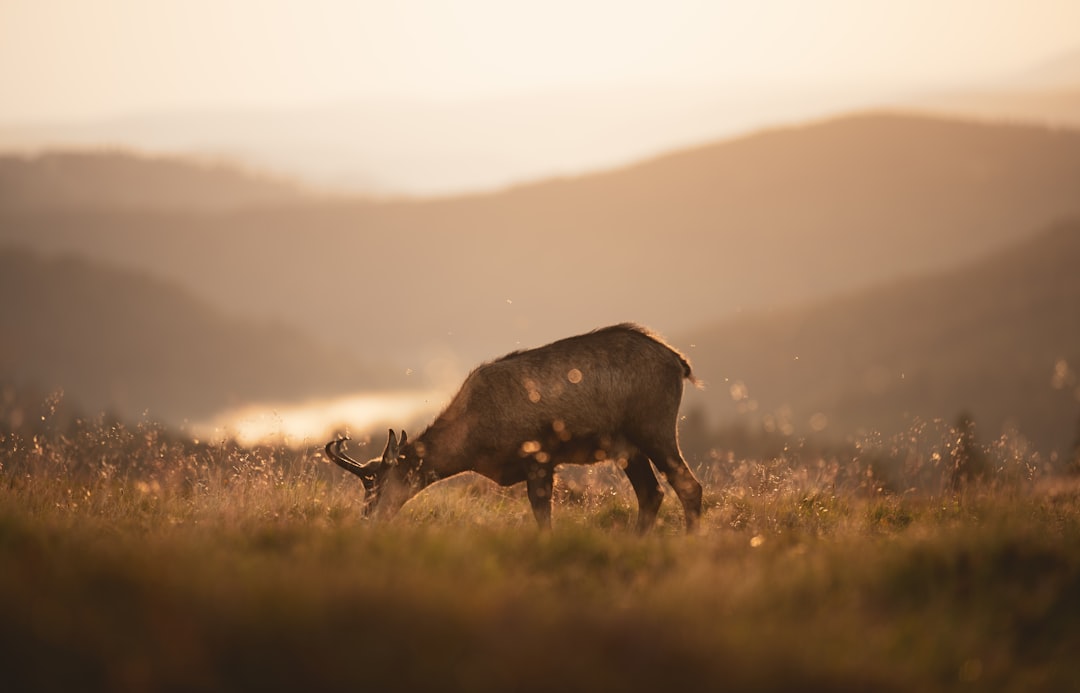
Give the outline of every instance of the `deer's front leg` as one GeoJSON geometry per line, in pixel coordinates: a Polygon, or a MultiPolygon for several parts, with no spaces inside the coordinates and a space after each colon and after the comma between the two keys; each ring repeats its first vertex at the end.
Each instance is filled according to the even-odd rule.
{"type": "Polygon", "coordinates": [[[535,517],[541,530],[545,531],[551,529],[551,513],[553,482],[553,472],[551,465],[534,462],[528,465],[526,482],[528,497],[535,517]]]}

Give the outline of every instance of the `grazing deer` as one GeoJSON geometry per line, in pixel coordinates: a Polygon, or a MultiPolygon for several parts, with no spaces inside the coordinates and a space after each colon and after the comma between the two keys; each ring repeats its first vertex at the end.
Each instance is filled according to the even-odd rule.
{"type": "Polygon", "coordinates": [[[550,529],[554,467],[561,463],[587,464],[607,459],[615,460],[628,476],[638,500],[637,530],[644,533],[654,525],[664,493],[649,461],[667,478],[682,503],[688,533],[696,528],[701,514],[702,488],[682,457],[677,440],[677,419],[685,378],[695,384],[688,359],[651,332],[634,324],[620,324],[554,342],[542,347],[514,352],[474,369],[445,409],[424,432],[410,442],[403,430],[399,439],[392,429],[382,456],[361,464],[343,452],[344,437],[328,442],[325,447],[326,455],[342,468],[359,476],[366,490],[365,515],[390,516],[419,491],[434,482],[466,471],[477,472],[504,486],[525,481],[530,504],[541,530],[550,529]]]}

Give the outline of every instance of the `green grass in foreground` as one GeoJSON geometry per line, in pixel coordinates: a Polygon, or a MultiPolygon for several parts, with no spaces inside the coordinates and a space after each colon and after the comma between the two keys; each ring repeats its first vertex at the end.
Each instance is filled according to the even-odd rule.
{"type": "Polygon", "coordinates": [[[630,532],[636,507],[628,487],[609,466],[569,471],[561,483],[552,535],[537,533],[522,488],[502,489],[470,477],[429,488],[389,524],[370,524],[359,517],[362,490],[313,453],[169,442],[151,425],[134,430],[87,424],[72,433],[26,439],[7,434],[0,442],[0,678],[7,690],[204,690],[337,688],[351,690],[654,690],[686,685],[707,690],[1080,690],[1080,488],[1068,478],[1038,477],[1036,459],[989,453],[998,474],[957,494],[924,487],[893,493],[855,479],[874,477],[860,461],[725,460],[707,474],[707,510],[701,535],[681,536],[682,517],[670,493],[657,532],[641,539],[630,532]],[[1008,465],[1026,465],[1027,472],[1009,473],[1008,465]]]}

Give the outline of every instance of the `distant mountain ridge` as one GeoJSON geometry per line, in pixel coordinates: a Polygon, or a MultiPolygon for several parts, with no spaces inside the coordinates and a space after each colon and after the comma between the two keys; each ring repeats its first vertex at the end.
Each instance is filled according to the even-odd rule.
{"type": "Polygon", "coordinates": [[[1011,89],[968,91],[934,95],[916,100],[911,104],[917,111],[948,117],[960,117],[1000,123],[1027,123],[1053,127],[1080,128],[1080,84],[1070,87],[1019,90],[1011,89]]]}
{"type": "Polygon", "coordinates": [[[610,168],[690,144],[710,141],[771,123],[782,123],[863,107],[876,101],[865,89],[802,89],[784,92],[766,88],[716,89],[652,85],[628,86],[621,88],[586,88],[497,95],[462,99],[373,97],[297,108],[255,108],[147,113],[88,121],[0,123],[0,151],[20,152],[110,146],[162,154],[223,157],[262,169],[279,172],[322,190],[368,195],[443,196],[497,189],[527,181],[610,168]]]}
{"type": "Polygon", "coordinates": [[[231,108],[184,111],[131,113],[110,118],[46,122],[0,123],[0,151],[42,151],[48,149],[117,147],[148,152],[221,157],[294,177],[320,189],[372,195],[444,196],[495,189],[556,176],[576,175],[623,165],[675,149],[730,138],[757,129],[892,105],[969,117],[1020,120],[1041,124],[1054,123],[1080,127],[1073,98],[1080,83],[1080,52],[1075,51],[999,78],[940,94],[911,94],[911,88],[894,84],[776,85],[628,85],[618,88],[584,88],[454,99],[415,99],[378,96],[292,108],[231,108]]]}
{"type": "Polygon", "coordinates": [[[705,400],[711,414],[728,423],[740,421],[752,428],[786,423],[797,436],[814,433],[812,421],[832,436],[851,435],[858,431],[898,432],[918,418],[954,420],[962,411],[972,414],[986,443],[1012,425],[1043,449],[1068,453],[1080,429],[1080,220],[1059,223],[1039,234],[959,269],[890,281],[878,287],[805,305],[746,315],[678,336],[676,343],[691,343],[695,372],[711,384],[705,400]]]}
{"type": "Polygon", "coordinates": [[[321,346],[294,330],[278,325],[228,317],[164,282],[137,273],[108,269],[75,257],[48,258],[22,249],[0,247],[0,379],[39,390],[64,389],[66,397],[89,414],[104,411],[135,418],[146,411],[156,420],[173,424],[205,418],[231,407],[257,401],[291,401],[306,397],[324,397],[387,385],[388,373],[362,366],[347,354],[321,346]]]}
{"type": "Polygon", "coordinates": [[[195,215],[163,210],[13,210],[0,206],[0,238],[47,250],[67,250],[164,277],[235,314],[277,319],[322,336],[332,324],[334,338],[367,360],[392,359],[422,372],[437,360],[462,372],[478,360],[614,322],[636,320],[669,334],[735,313],[808,300],[872,285],[896,276],[964,263],[1059,219],[1080,216],[1080,132],[872,113],[777,129],[672,154],[613,171],[519,187],[499,193],[423,201],[304,200],[277,207],[195,215]],[[375,325],[380,339],[369,339],[375,325]]]}
{"type": "Polygon", "coordinates": [[[252,207],[296,203],[307,196],[296,184],[220,164],[207,164],[169,157],[154,157],[119,151],[81,151],[77,152],[52,152],[31,156],[0,156],[0,207],[8,209],[55,209],[59,208],[144,210],[162,210],[182,212],[220,212],[252,207]]]}

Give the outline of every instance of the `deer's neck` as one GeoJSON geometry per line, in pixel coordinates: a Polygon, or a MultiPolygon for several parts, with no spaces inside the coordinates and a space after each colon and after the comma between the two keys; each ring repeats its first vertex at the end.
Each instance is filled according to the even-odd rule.
{"type": "Polygon", "coordinates": [[[417,452],[423,461],[421,468],[436,480],[448,477],[469,470],[468,455],[466,450],[467,432],[464,426],[455,421],[447,421],[440,419],[433,423],[417,440],[417,452]]]}

